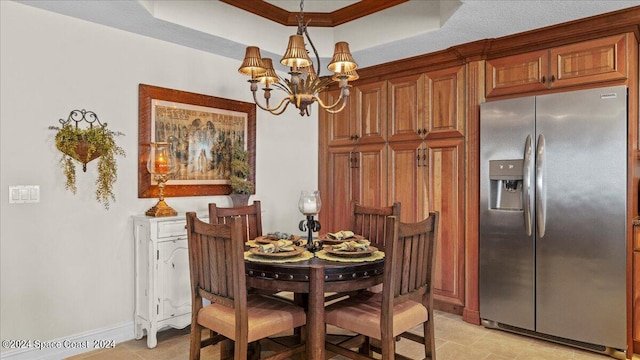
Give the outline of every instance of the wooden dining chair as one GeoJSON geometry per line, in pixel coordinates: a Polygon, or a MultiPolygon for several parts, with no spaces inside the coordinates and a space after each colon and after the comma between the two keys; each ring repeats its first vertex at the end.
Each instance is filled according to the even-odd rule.
{"type": "MultiPolygon", "coordinates": [[[[192,299],[192,314],[190,344],[190,360],[200,359],[200,351],[203,344],[202,337],[202,329],[211,329],[214,338],[205,340],[205,344],[215,344],[225,339],[229,339],[235,342],[234,360],[248,360],[248,343],[267,338],[306,325],[306,315],[302,308],[278,299],[255,294],[247,294],[245,269],[243,253],[242,228],[239,220],[233,217],[225,224],[209,224],[198,219],[195,212],[188,212],[186,216],[187,226],[192,299]],[[212,304],[204,306],[203,299],[209,300],[212,304]]],[[[282,359],[304,351],[305,344],[296,343],[292,346],[281,350],[262,359],[282,359]]]]}
{"type": "Polygon", "coordinates": [[[400,219],[400,203],[397,202],[389,206],[379,207],[367,206],[361,205],[354,201],[351,204],[352,211],[351,212],[350,230],[357,234],[361,235],[368,239],[372,245],[380,249],[384,249],[386,231],[385,233],[386,216],[395,216],[400,219]]]}
{"type": "Polygon", "coordinates": [[[254,239],[259,236],[262,236],[261,206],[260,201],[254,201],[252,205],[228,208],[219,208],[216,203],[208,203],[209,217],[209,223],[214,224],[221,224],[228,223],[231,218],[237,217],[241,217],[242,231],[244,242],[254,239]]]}
{"type": "Polygon", "coordinates": [[[431,212],[427,219],[416,223],[402,223],[394,216],[388,217],[386,222],[388,243],[385,249],[385,260],[382,293],[361,293],[347,299],[328,306],[325,313],[325,324],[333,325],[356,333],[365,337],[364,345],[359,354],[339,344],[355,343],[349,340],[338,344],[327,343],[327,349],[336,353],[352,359],[372,358],[369,338],[380,340],[381,347],[375,351],[380,353],[383,360],[409,359],[395,353],[396,336],[400,336],[424,344],[426,359],[435,360],[435,355],[432,280],[434,265],[435,244],[438,237],[438,212],[431,212]],[[423,335],[416,335],[407,331],[423,323],[423,335]]]}
{"type": "MultiPolygon", "coordinates": [[[[386,217],[393,216],[400,217],[400,203],[397,202],[389,206],[378,207],[361,205],[352,200],[351,206],[350,230],[356,234],[361,235],[370,241],[372,246],[384,251],[386,231],[386,217]]],[[[340,293],[330,293],[325,296],[325,301],[330,302],[343,299],[347,296],[352,296],[354,292],[342,292],[340,293]]],[[[367,290],[374,292],[380,292],[382,286],[378,285],[367,290]]]]}

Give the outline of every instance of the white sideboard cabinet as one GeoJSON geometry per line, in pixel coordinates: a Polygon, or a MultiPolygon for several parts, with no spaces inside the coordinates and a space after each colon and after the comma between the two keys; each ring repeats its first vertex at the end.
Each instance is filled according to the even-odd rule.
{"type": "Polygon", "coordinates": [[[141,339],[146,331],[148,348],[154,348],[157,344],[157,332],[164,328],[171,327],[180,329],[189,325],[191,320],[191,302],[190,281],[186,227],[186,217],[184,213],[177,216],[163,217],[133,216],[135,249],[135,339],[141,339]]]}

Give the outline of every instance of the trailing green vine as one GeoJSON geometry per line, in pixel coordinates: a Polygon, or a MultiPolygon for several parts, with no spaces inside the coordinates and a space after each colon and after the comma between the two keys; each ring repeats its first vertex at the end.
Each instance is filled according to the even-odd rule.
{"type": "Polygon", "coordinates": [[[82,163],[85,172],[87,163],[98,157],[98,176],[96,180],[96,200],[108,209],[111,201],[115,201],[115,195],[113,191],[113,187],[117,179],[117,167],[116,156],[126,156],[125,151],[115,143],[115,136],[125,135],[123,133],[111,131],[104,125],[93,126],[83,129],[74,126],[67,122],[62,127],[50,126],[49,129],[58,131],[55,138],[56,147],[63,153],[60,161],[62,169],[66,179],[65,187],[74,194],[77,192],[76,179],[76,161],[82,163]]]}

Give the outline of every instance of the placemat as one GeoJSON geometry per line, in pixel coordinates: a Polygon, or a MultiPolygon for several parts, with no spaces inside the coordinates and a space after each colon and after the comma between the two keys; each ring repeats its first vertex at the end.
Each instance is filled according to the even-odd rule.
{"type": "Polygon", "coordinates": [[[244,253],[244,259],[250,261],[254,262],[269,263],[279,263],[296,262],[308,260],[314,257],[313,253],[306,251],[301,254],[300,255],[288,258],[268,258],[254,255],[248,251],[244,253]]]}
{"type": "Polygon", "coordinates": [[[383,251],[377,251],[369,256],[363,257],[341,257],[333,255],[328,253],[324,250],[321,250],[317,252],[316,251],[315,256],[321,259],[326,260],[340,262],[369,262],[378,260],[382,259],[386,256],[383,251]]]}

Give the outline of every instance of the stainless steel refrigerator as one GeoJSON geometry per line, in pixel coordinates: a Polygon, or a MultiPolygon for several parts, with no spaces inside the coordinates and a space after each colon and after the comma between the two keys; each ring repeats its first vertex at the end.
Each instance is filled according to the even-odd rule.
{"type": "Polygon", "coordinates": [[[479,276],[480,316],[484,325],[544,338],[620,357],[626,346],[626,247],[627,155],[627,87],[618,86],[488,102],[481,105],[480,133],[480,271],[479,276]]]}

